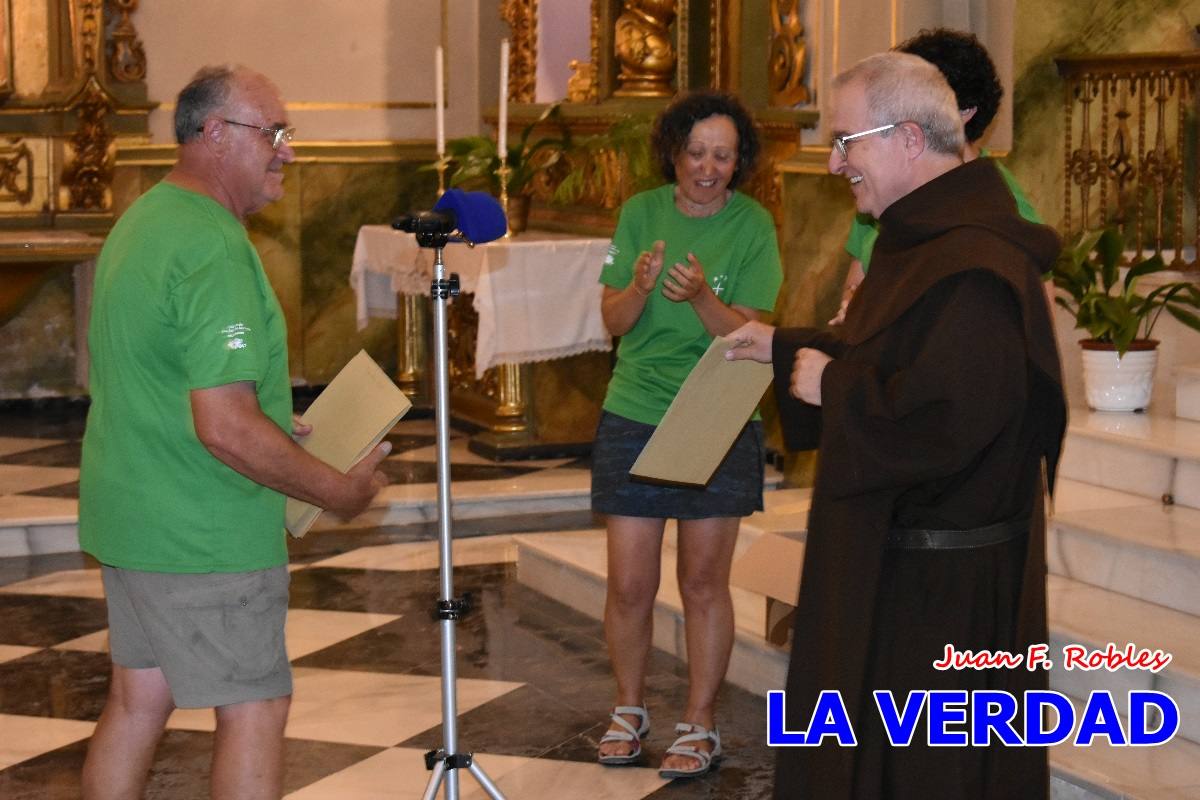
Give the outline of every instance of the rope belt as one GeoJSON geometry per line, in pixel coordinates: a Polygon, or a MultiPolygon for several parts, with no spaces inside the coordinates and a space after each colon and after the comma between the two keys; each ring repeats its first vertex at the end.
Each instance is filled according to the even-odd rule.
{"type": "Polygon", "coordinates": [[[1029,519],[1023,518],[979,528],[960,530],[898,529],[889,530],[886,545],[888,549],[899,550],[937,550],[981,548],[1000,544],[1017,538],[1028,531],[1029,519]]]}

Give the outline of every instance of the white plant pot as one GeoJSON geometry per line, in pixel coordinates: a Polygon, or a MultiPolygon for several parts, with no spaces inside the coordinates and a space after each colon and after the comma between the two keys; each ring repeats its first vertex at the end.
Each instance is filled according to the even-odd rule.
{"type": "Polygon", "coordinates": [[[1127,351],[1121,358],[1115,350],[1083,349],[1083,374],[1087,405],[1094,411],[1138,411],[1146,409],[1151,401],[1154,373],[1158,356],[1157,349],[1127,351]]]}

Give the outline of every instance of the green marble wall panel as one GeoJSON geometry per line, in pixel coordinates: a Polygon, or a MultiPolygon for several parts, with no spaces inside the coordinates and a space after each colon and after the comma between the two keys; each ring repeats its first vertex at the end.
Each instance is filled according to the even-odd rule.
{"type": "Polygon", "coordinates": [[[1200,41],[1194,26],[1200,18],[1200,0],[1094,0],[1085,3],[1074,0],[1017,0],[1014,52],[1014,143],[1006,162],[1048,224],[1059,225],[1063,212],[1064,89],[1053,59],[1063,54],[1096,54],[1195,50],[1200,41]]]}
{"type": "Polygon", "coordinates": [[[85,392],[75,382],[75,329],[73,268],[70,264],[54,267],[43,284],[33,295],[19,313],[0,326],[0,399],[78,396],[85,392]]]}
{"type": "Polygon", "coordinates": [[[535,363],[530,366],[530,398],[538,436],[545,441],[562,442],[576,442],[591,441],[598,423],[602,404],[612,372],[613,352],[590,352],[567,358],[535,363]]]}
{"type": "Polygon", "coordinates": [[[365,224],[384,224],[403,211],[432,207],[436,197],[436,174],[417,171],[418,163],[398,163],[303,164],[302,168],[303,218],[300,247],[303,257],[303,378],[309,383],[326,384],[359,349],[366,349],[390,374],[396,367],[396,325],[391,320],[373,320],[363,332],[356,329],[354,294],[349,285],[349,274],[358,229],[365,224]]]}
{"type": "MultiPolygon", "coordinates": [[[[307,158],[286,168],[284,198],[248,219],[248,231],[283,307],[288,328],[289,368],[295,384],[325,385],[359,349],[365,349],[389,372],[395,369],[396,326],[391,320],[373,320],[363,332],[356,329],[354,296],[349,284],[349,273],[357,229],[367,223],[385,223],[401,211],[432,206],[436,193],[436,175],[418,171],[420,154],[400,153],[390,158],[307,158]]],[[[0,327],[0,398],[80,395],[85,389],[75,385],[73,286],[69,267],[60,268],[19,313],[0,327]]],[[[117,167],[113,182],[114,206],[118,214],[167,174],[174,156],[172,148],[149,148],[117,167]]]]}

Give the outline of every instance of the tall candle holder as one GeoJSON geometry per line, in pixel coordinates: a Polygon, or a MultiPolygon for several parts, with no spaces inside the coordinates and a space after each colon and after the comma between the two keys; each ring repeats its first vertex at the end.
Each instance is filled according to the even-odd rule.
{"type": "Polygon", "coordinates": [[[509,205],[508,182],[512,171],[510,167],[502,161],[501,166],[496,170],[500,185],[500,203],[505,212],[506,224],[506,230],[504,238],[512,238],[513,234],[511,226],[509,222],[509,205]]]}
{"type": "Polygon", "coordinates": [[[446,192],[445,175],[447,168],[447,162],[444,156],[439,156],[436,166],[436,170],[438,178],[438,184],[437,197],[440,198],[446,192]]]}

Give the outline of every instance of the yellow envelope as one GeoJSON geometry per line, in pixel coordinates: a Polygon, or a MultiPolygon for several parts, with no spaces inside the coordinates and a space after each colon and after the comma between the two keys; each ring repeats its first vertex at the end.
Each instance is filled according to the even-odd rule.
{"type": "Polygon", "coordinates": [[[748,360],[727,361],[724,356],[734,343],[724,337],[716,337],[681,387],[668,410],[630,471],[631,475],[667,482],[706,485],[758,404],[771,381],[773,372],[772,366],[748,360]]]}
{"type": "MultiPolygon", "coordinates": [[[[359,351],[316,398],[301,418],[302,422],[313,425],[313,432],[297,441],[303,449],[344,473],[371,451],[411,407],[411,402],[365,351],[359,351]]],[[[288,498],[286,508],[286,527],[293,537],[302,538],[323,510],[296,498],[288,498]]]]}

